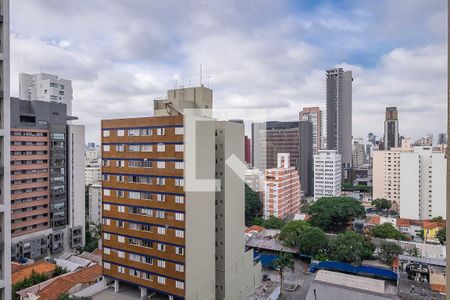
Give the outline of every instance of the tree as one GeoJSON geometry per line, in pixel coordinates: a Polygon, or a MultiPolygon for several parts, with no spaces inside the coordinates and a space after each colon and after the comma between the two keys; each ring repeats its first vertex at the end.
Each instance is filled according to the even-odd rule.
{"type": "Polygon", "coordinates": [[[379,258],[384,262],[390,265],[392,264],[394,257],[395,257],[402,254],[403,253],[403,249],[398,245],[392,242],[382,241],[380,247],[378,254],[379,258]]]}
{"type": "Polygon", "coordinates": [[[305,221],[298,220],[296,221],[290,221],[283,225],[280,232],[279,239],[283,241],[284,245],[289,247],[293,247],[297,246],[299,235],[307,228],[311,226],[305,221]]]}
{"type": "Polygon", "coordinates": [[[253,225],[263,226],[264,224],[264,219],[260,217],[257,217],[253,219],[250,224],[253,225]]]}
{"type": "Polygon", "coordinates": [[[419,257],[421,256],[421,252],[418,248],[414,246],[414,247],[407,250],[406,253],[406,254],[410,256],[419,257]]]}
{"type": "Polygon", "coordinates": [[[261,210],[262,206],[262,203],[257,192],[253,191],[246,183],[245,185],[245,222],[247,225],[252,224],[252,220],[260,215],[261,210]]]}
{"type": "Polygon", "coordinates": [[[101,225],[90,224],[90,223],[86,221],[85,226],[85,239],[86,243],[85,244],[84,251],[91,252],[95,250],[98,246],[98,240],[100,239],[101,233],[101,225]]]}
{"type": "Polygon", "coordinates": [[[327,256],[329,244],[329,240],[324,231],[319,228],[315,227],[306,227],[300,234],[298,238],[297,244],[301,253],[304,254],[309,255],[315,258],[320,257],[322,258],[327,256]]]}
{"type": "Polygon", "coordinates": [[[371,202],[372,206],[373,206],[378,210],[389,210],[391,207],[392,206],[391,202],[386,199],[380,198],[378,199],[376,199],[371,202]]]}
{"type": "Polygon", "coordinates": [[[407,240],[407,238],[404,234],[399,231],[390,223],[383,223],[385,224],[377,225],[373,226],[370,232],[373,237],[381,238],[385,238],[399,240],[407,240]]]}
{"type": "Polygon", "coordinates": [[[436,236],[442,245],[443,244],[446,242],[446,227],[442,227],[444,228],[439,229],[436,235],[436,236]]]}
{"type": "Polygon", "coordinates": [[[444,220],[442,216],[436,216],[438,217],[434,217],[429,221],[435,222],[442,223],[444,220]]]}
{"type": "Polygon", "coordinates": [[[54,271],[52,276],[55,277],[59,276],[68,272],[67,268],[63,268],[60,266],[56,266],[55,270],[54,271]]]}
{"type": "Polygon", "coordinates": [[[356,218],[361,218],[365,216],[365,209],[358,200],[350,197],[322,197],[310,206],[308,212],[311,217],[309,221],[312,226],[318,227],[327,232],[333,231],[338,232],[344,231],[349,222],[356,218]]]}
{"type": "Polygon", "coordinates": [[[293,256],[291,253],[288,253],[280,252],[278,258],[274,260],[273,264],[275,268],[279,269],[280,281],[281,288],[280,289],[280,293],[282,292],[283,288],[283,274],[286,268],[290,269],[294,272],[295,266],[293,256]]]}
{"type": "Polygon", "coordinates": [[[27,277],[20,281],[12,285],[12,298],[13,300],[17,300],[21,297],[17,294],[17,292],[29,287],[45,281],[49,279],[49,278],[46,274],[42,273],[38,273],[33,270],[31,274],[27,277]]]}
{"type": "Polygon", "coordinates": [[[284,223],[281,219],[274,216],[270,216],[267,220],[264,220],[263,225],[264,228],[271,229],[280,229],[283,227],[284,223]]]}
{"type": "Polygon", "coordinates": [[[363,237],[355,232],[351,231],[345,231],[345,232],[338,234],[336,238],[332,243],[330,253],[332,258],[339,261],[351,263],[360,263],[367,251],[365,243],[363,237]]]}

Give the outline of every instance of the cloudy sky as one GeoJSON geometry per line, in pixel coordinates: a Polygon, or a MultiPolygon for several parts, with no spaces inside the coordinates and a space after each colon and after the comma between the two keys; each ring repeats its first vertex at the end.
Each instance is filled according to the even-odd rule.
{"type": "Polygon", "coordinates": [[[397,106],[400,114],[400,130],[403,135],[413,137],[446,131],[446,0],[399,0],[321,1],[315,0],[293,1],[264,0],[256,1],[229,0],[225,1],[109,0],[13,0],[11,6],[11,95],[18,96],[18,72],[44,72],[57,74],[73,81],[74,93],[73,111],[86,126],[86,141],[98,141],[100,120],[106,118],[145,116],[152,115],[152,99],[165,95],[166,90],[174,87],[174,81],[186,86],[199,84],[199,65],[202,64],[205,81],[214,91],[215,106],[220,107],[267,108],[270,120],[295,120],[301,107],[318,105],[325,109],[325,69],[340,66],[353,71],[353,136],[366,136],[368,132],[382,133],[385,106],[397,106]]]}

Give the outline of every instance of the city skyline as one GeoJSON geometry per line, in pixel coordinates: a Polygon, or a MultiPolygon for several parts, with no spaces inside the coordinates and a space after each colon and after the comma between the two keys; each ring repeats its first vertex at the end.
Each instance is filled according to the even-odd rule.
{"type": "Polygon", "coordinates": [[[11,4],[11,96],[18,96],[18,72],[36,73],[40,71],[58,75],[73,81],[74,94],[73,111],[86,126],[87,141],[99,141],[100,119],[119,117],[127,109],[129,117],[148,115],[153,111],[141,112],[140,107],[163,95],[166,90],[174,87],[174,79],[178,79],[178,87],[199,85],[199,65],[203,65],[204,83],[215,90],[215,107],[269,108],[269,120],[297,120],[299,111],[305,106],[318,106],[325,111],[325,69],[339,66],[353,72],[353,137],[365,137],[370,131],[382,137],[385,106],[396,106],[402,117],[401,134],[415,139],[431,131],[436,138],[439,132],[445,132],[445,25],[445,1],[426,3],[415,1],[406,7],[399,7],[392,1],[384,1],[375,5],[369,1],[332,3],[321,1],[308,1],[296,5],[292,2],[259,4],[257,8],[248,3],[229,2],[226,11],[217,11],[215,3],[198,5],[187,1],[183,6],[172,3],[156,2],[124,5],[119,2],[92,1],[89,5],[54,2],[51,6],[41,1],[17,1],[11,4]],[[159,17],[168,13],[174,17],[170,22],[159,17]],[[78,17],[83,17],[83,23],[78,22],[78,17]],[[420,15],[422,23],[415,22],[420,15]],[[189,10],[193,11],[191,15],[184,15],[189,10]],[[430,120],[424,123],[416,120],[430,120]]]}

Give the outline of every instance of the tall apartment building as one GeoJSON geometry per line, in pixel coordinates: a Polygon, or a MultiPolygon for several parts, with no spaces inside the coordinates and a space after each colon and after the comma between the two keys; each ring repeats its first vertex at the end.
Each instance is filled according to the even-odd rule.
{"type": "Polygon", "coordinates": [[[442,145],[447,144],[447,135],[444,133],[439,133],[438,136],[438,145],[442,145]]]}
{"type": "Polygon", "coordinates": [[[95,147],[91,148],[87,148],[85,152],[85,160],[86,160],[85,164],[88,165],[93,162],[100,163],[101,155],[101,151],[99,147],[95,147]]]}
{"type": "Polygon", "coordinates": [[[299,121],[308,121],[312,123],[312,136],[313,150],[313,154],[317,154],[318,150],[322,149],[322,113],[319,107],[305,107],[299,114],[299,121]]]}
{"type": "Polygon", "coordinates": [[[313,170],[313,125],[310,121],[299,121],[300,149],[300,153],[298,165],[297,167],[299,172],[301,185],[301,189],[305,196],[309,196],[313,194],[313,183],[314,179],[313,170]]]}
{"type": "Polygon", "coordinates": [[[0,0],[0,72],[0,129],[0,167],[0,240],[2,241],[0,244],[0,299],[11,299],[11,227],[10,172],[10,44],[9,31],[10,33],[9,10],[9,0],[0,0]]]}
{"type": "Polygon", "coordinates": [[[318,154],[314,155],[314,199],[316,200],[322,197],[328,197],[339,196],[341,195],[342,173],[342,164],[341,155],[335,150],[320,150],[318,154]]]}
{"type": "Polygon", "coordinates": [[[26,100],[37,100],[49,102],[54,102],[66,104],[67,112],[67,116],[72,116],[72,107],[73,93],[72,84],[70,80],[60,78],[56,75],[41,73],[33,74],[19,73],[19,98],[26,100]]]}
{"type": "Polygon", "coordinates": [[[102,223],[102,186],[99,184],[92,184],[89,188],[89,222],[97,225],[102,223]]]}
{"type": "Polygon", "coordinates": [[[384,134],[383,145],[385,150],[389,150],[392,148],[398,148],[400,145],[399,127],[398,112],[396,107],[387,107],[386,109],[384,125],[384,134]]]}
{"type": "Polygon", "coordinates": [[[272,121],[264,123],[252,123],[252,154],[253,166],[261,170],[264,170],[268,168],[275,168],[277,165],[277,157],[278,153],[289,153],[290,155],[291,165],[297,166],[299,158],[299,141],[300,137],[299,130],[299,122],[287,122],[272,121]]]}
{"type": "Polygon", "coordinates": [[[401,201],[400,212],[400,218],[417,219],[429,219],[440,216],[445,217],[446,205],[446,162],[445,153],[441,152],[433,152],[432,147],[428,146],[423,146],[414,148],[413,152],[404,152],[400,153],[400,197],[401,201]]]}
{"type": "Polygon", "coordinates": [[[351,71],[345,71],[341,68],[334,68],[326,71],[327,80],[326,81],[326,96],[327,136],[327,150],[337,150],[337,153],[341,155],[344,170],[350,168],[352,163],[352,82],[353,80],[351,71]]]}
{"type": "Polygon", "coordinates": [[[192,116],[187,111],[192,108],[212,108],[212,91],[203,87],[168,90],[168,99],[155,101],[155,117],[109,120],[102,120],[102,150],[103,166],[102,170],[103,206],[102,210],[103,226],[103,272],[105,277],[113,280],[117,292],[121,281],[139,287],[143,298],[149,292],[166,295],[170,299],[243,299],[247,297],[261,278],[261,265],[253,265],[253,251],[246,251],[242,233],[244,226],[244,183],[235,172],[244,174],[244,168],[237,170],[225,164],[228,158],[234,156],[243,162],[244,156],[244,144],[243,125],[230,122],[219,122],[209,117],[210,113],[192,116]]]}
{"type": "Polygon", "coordinates": [[[92,163],[90,164],[85,166],[85,186],[90,185],[95,183],[99,183],[101,180],[101,167],[99,163],[92,163]]]}
{"type": "Polygon", "coordinates": [[[264,187],[264,178],[263,172],[262,172],[258,169],[246,169],[245,172],[245,181],[246,185],[254,191],[257,192],[263,191],[264,187]]]}
{"type": "Polygon", "coordinates": [[[24,100],[11,97],[10,106],[11,156],[11,234],[12,238],[11,253],[11,258],[15,260],[22,258],[37,259],[52,255],[57,255],[70,250],[82,247],[84,243],[84,228],[85,224],[84,197],[84,126],[67,124],[66,105],[62,103],[24,100]]]}
{"type": "Polygon", "coordinates": [[[389,150],[381,150],[373,151],[373,199],[383,198],[389,200],[392,204],[392,208],[397,210],[401,207],[400,204],[400,154],[403,152],[409,152],[413,151],[410,139],[404,139],[400,148],[392,148],[389,150]]]}
{"type": "Polygon", "coordinates": [[[279,153],[277,156],[277,168],[273,168],[265,170],[264,195],[264,218],[268,218],[272,216],[283,219],[294,215],[300,211],[301,189],[299,176],[297,170],[290,163],[290,157],[289,153],[279,153]]]}
{"type": "Polygon", "coordinates": [[[352,159],[352,163],[354,168],[360,167],[362,165],[366,162],[366,147],[363,142],[360,138],[353,139],[352,159]]]}
{"type": "Polygon", "coordinates": [[[247,136],[245,136],[244,139],[245,153],[244,158],[245,156],[245,161],[247,164],[251,164],[251,142],[249,137],[247,136]]]}

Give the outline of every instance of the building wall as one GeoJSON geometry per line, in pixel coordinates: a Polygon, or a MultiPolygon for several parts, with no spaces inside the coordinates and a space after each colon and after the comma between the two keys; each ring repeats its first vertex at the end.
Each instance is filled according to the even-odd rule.
{"type": "Polygon", "coordinates": [[[96,224],[101,224],[102,220],[101,214],[102,210],[102,188],[100,184],[94,184],[89,187],[89,222],[96,224]]]}
{"type": "Polygon", "coordinates": [[[410,219],[420,219],[421,212],[420,205],[420,178],[419,173],[420,171],[419,156],[417,153],[409,152],[407,153],[402,153],[400,156],[400,164],[402,167],[400,174],[400,197],[401,201],[400,210],[400,217],[410,219]]]}
{"type": "Polygon", "coordinates": [[[84,173],[85,180],[85,184],[88,185],[100,182],[101,180],[101,169],[99,165],[90,165],[85,167],[85,175],[84,173]]]}
{"type": "Polygon", "coordinates": [[[391,201],[394,209],[400,209],[401,204],[400,203],[400,154],[404,151],[410,151],[410,148],[399,149],[392,149],[388,151],[373,151],[373,199],[383,198],[391,201]]]}
{"type": "Polygon", "coordinates": [[[13,173],[11,179],[11,236],[15,237],[38,231],[44,230],[50,228],[50,204],[49,181],[49,132],[45,129],[19,129],[13,128],[11,131],[11,169],[13,173]]]}
{"type": "Polygon", "coordinates": [[[351,166],[352,162],[352,80],[352,71],[345,71],[341,68],[335,69],[327,70],[327,143],[327,149],[332,150],[337,150],[342,157],[342,163],[347,166],[351,166]]]}
{"type": "Polygon", "coordinates": [[[314,199],[316,200],[322,197],[341,196],[342,169],[341,155],[335,150],[320,150],[318,155],[314,155],[314,199]]]}
{"type": "MultiPolygon", "coordinates": [[[[102,169],[103,205],[103,232],[102,243],[104,251],[103,256],[103,272],[105,276],[120,280],[175,296],[184,297],[193,293],[188,284],[196,284],[196,292],[199,285],[198,281],[208,276],[210,282],[214,277],[214,263],[212,262],[211,272],[207,273],[188,265],[198,261],[198,256],[203,255],[204,247],[203,243],[208,243],[209,249],[213,250],[214,229],[209,226],[207,230],[200,226],[201,207],[205,204],[205,219],[214,222],[214,204],[213,195],[204,198],[200,195],[184,193],[183,186],[176,186],[176,181],[184,179],[184,169],[176,169],[174,164],[184,162],[184,151],[176,151],[176,145],[183,145],[183,134],[175,134],[175,127],[183,128],[183,117],[175,116],[110,120],[102,120],[102,157],[105,162],[102,169]],[[140,130],[151,130],[152,136],[127,136],[130,129],[140,130]],[[143,146],[152,146],[152,152],[130,152],[130,145],[139,145],[141,151],[143,146]],[[132,261],[129,254],[140,255],[140,259],[153,259],[153,265],[132,261]],[[142,164],[152,163],[151,168],[142,166],[134,167],[136,161],[142,164]],[[176,287],[176,282],[185,283],[186,291],[176,287]],[[130,275],[130,270],[141,272],[140,278],[130,275]],[[137,178],[128,176],[139,176],[139,182],[152,182],[151,184],[133,183],[137,178]],[[184,237],[176,237],[177,230],[183,231],[184,237]],[[163,268],[158,266],[158,261],[164,261],[166,266],[163,268]],[[157,135],[158,129],[164,128],[164,135],[157,135]],[[183,266],[184,272],[176,271],[177,265],[183,266]],[[158,278],[166,278],[165,284],[159,283],[158,278]],[[146,274],[152,277],[152,281],[142,278],[146,274]],[[193,248],[192,255],[187,251],[187,245],[193,248]],[[158,168],[158,162],[164,162],[164,168],[158,168]],[[177,214],[182,214],[183,220],[176,220],[177,214]],[[179,196],[185,203],[176,203],[179,196]],[[159,197],[166,197],[164,202],[158,201],[159,197]],[[205,230],[213,231],[203,237],[205,230]],[[159,251],[157,247],[165,247],[165,251],[159,251]],[[158,152],[158,143],[164,151],[158,152]],[[119,272],[121,267],[125,268],[124,273],[119,272]],[[144,209],[152,209],[152,215],[147,215],[151,212],[144,209]],[[200,235],[196,236],[195,230],[199,230],[200,235]],[[197,279],[193,278],[193,272],[197,274],[197,279]],[[158,182],[162,183],[164,177],[164,185],[157,185],[158,182]],[[124,151],[118,151],[123,144],[124,151]],[[124,136],[117,135],[123,130],[124,136]],[[137,226],[138,230],[134,230],[132,226],[137,226]],[[151,200],[144,200],[150,196],[151,200]],[[189,215],[195,213],[194,218],[189,215]],[[148,247],[151,241],[152,247],[148,247]],[[191,244],[197,242],[196,246],[191,244]]],[[[205,141],[213,154],[214,146],[212,138],[210,143],[205,141]]],[[[206,167],[210,169],[215,165],[210,163],[206,167]]],[[[208,265],[208,258],[204,257],[205,265],[208,265]]],[[[204,285],[205,290],[212,289],[204,285]]]]}
{"type": "Polygon", "coordinates": [[[312,123],[312,140],[313,154],[317,154],[318,150],[322,150],[322,113],[319,107],[306,107],[299,113],[299,121],[308,121],[312,123]]]}
{"type": "Polygon", "coordinates": [[[0,11],[3,21],[0,25],[0,51],[2,55],[0,57],[0,117],[0,133],[0,166],[1,166],[0,179],[0,238],[2,242],[0,249],[1,256],[0,265],[0,299],[11,299],[11,266],[10,262],[11,252],[11,212],[10,171],[10,51],[9,28],[10,24],[9,19],[9,0],[0,0],[0,11]]]}
{"type": "Polygon", "coordinates": [[[297,169],[299,172],[302,192],[307,196],[313,195],[313,181],[314,177],[313,170],[313,157],[314,149],[313,147],[314,143],[313,124],[309,121],[299,121],[300,149],[299,159],[297,169]]]}

